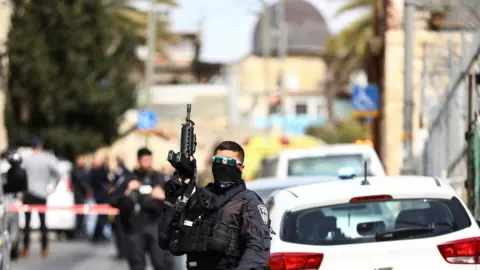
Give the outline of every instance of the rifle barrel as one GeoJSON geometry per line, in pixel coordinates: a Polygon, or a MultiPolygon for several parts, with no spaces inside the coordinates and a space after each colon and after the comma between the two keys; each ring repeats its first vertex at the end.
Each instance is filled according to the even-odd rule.
{"type": "Polygon", "coordinates": [[[191,104],[187,104],[187,119],[189,120],[190,119],[191,109],[191,104]]]}

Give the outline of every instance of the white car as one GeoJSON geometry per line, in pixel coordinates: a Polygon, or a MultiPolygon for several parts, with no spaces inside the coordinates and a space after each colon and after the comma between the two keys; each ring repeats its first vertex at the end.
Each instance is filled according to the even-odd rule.
{"type": "Polygon", "coordinates": [[[259,175],[260,178],[274,177],[275,178],[284,178],[292,176],[337,176],[340,170],[348,167],[358,173],[364,171],[364,163],[368,160],[368,169],[367,174],[371,176],[385,176],[385,171],[374,149],[368,145],[350,144],[335,144],[331,145],[326,145],[315,148],[308,149],[288,150],[279,153],[264,160],[259,175]]]}
{"type": "Polygon", "coordinates": [[[290,177],[283,179],[265,178],[261,178],[251,182],[246,183],[246,187],[254,192],[261,197],[264,202],[266,202],[270,195],[279,190],[292,187],[310,184],[328,181],[336,180],[339,178],[333,177],[304,176],[306,177],[290,177]]]}
{"type": "MultiPolygon", "coordinates": [[[[61,173],[61,178],[54,190],[47,198],[47,207],[71,207],[75,205],[74,197],[70,180],[70,172],[72,168],[72,162],[62,160],[58,162],[59,170],[61,173]]],[[[76,224],[76,214],[70,210],[52,210],[46,212],[46,223],[47,227],[50,231],[54,231],[58,233],[66,233],[67,238],[73,238],[74,236],[76,224]]],[[[32,229],[40,229],[40,222],[38,213],[33,212],[30,225],[32,229]]],[[[21,229],[23,229],[25,225],[25,215],[21,213],[19,221],[21,229]]]]}
{"type": "Polygon", "coordinates": [[[480,241],[480,229],[475,219],[447,182],[433,177],[413,176],[369,177],[366,181],[362,178],[340,181],[331,181],[283,189],[272,195],[267,203],[269,209],[272,229],[276,233],[272,236],[270,266],[272,270],[288,269],[355,270],[376,270],[380,269],[399,270],[420,270],[429,269],[442,270],[479,269],[480,241]]]}

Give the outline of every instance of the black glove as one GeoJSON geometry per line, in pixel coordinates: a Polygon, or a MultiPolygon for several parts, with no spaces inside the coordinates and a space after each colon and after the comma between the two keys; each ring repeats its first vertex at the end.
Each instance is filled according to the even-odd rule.
{"type": "Polygon", "coordinates": [[[164,188],[165,192],[166,200],[173,204],[176,202],[177,198],[183,194],[183,188],[182,184],[177,176],[175,176],[165,183],[164,188]]]}

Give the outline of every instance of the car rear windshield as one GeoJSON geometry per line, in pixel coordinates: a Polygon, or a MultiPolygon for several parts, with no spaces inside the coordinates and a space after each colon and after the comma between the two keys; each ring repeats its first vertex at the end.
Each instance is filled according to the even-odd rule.
{"type": "Polygon", "coordinates": [[[418,199],[360,202],[349,204],[319,207],[293,212],[287,212],[285,215],[280,237],[284,241],[294,243],[312,245],[335,245],[365,243],[371,242],[430,237],[451,233],[471,226],[470,218],[463,206],[457,198],[453,197],[452,199],[418,199]],[[386,235],[390,232],[406,230],[410,231],[426,229],[423,233],[410,234],[406,237],[379,239],[378,235],[382,234],[386,235]]]}
{"type": "MultiPolygon", "coordinates": [[[[359,154],[355,155],[333,155],[313,157],[309,157],[293,159],[289,160],[288,165],[288,176],[337,176],[339,169],[347,167],[351,168],[357,173],[363,173],[364,169],[364,162],[365,160],[363,156],[359,154]]],[[[368,172],[367,175],[372,176],[370,172],[368,172]]]]}

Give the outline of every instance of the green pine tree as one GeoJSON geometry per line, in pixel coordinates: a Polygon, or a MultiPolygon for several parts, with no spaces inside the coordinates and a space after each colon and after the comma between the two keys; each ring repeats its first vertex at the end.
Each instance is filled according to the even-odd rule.
{"type": "Polygon", "coordinates": [[[71,159],[77,154],[87,152],[110,143],[117,137],[119,118],[125,110],[134,106],[135,100],[134,84],[128,79],[134,65],[136,40],[134,32],[126,29],[119,33],[117,29],[113,30],[115,14],[111,13],[101,1],[82,0],[66,1],[57,1],[54,6],[48,1],[14,0],[12,22],[7,46],[9,61],[7,115],[6,123],[11,143],[17,145],[28,144],[33,136],[41,136],[50,147],[60,155],[71,159]]]}

